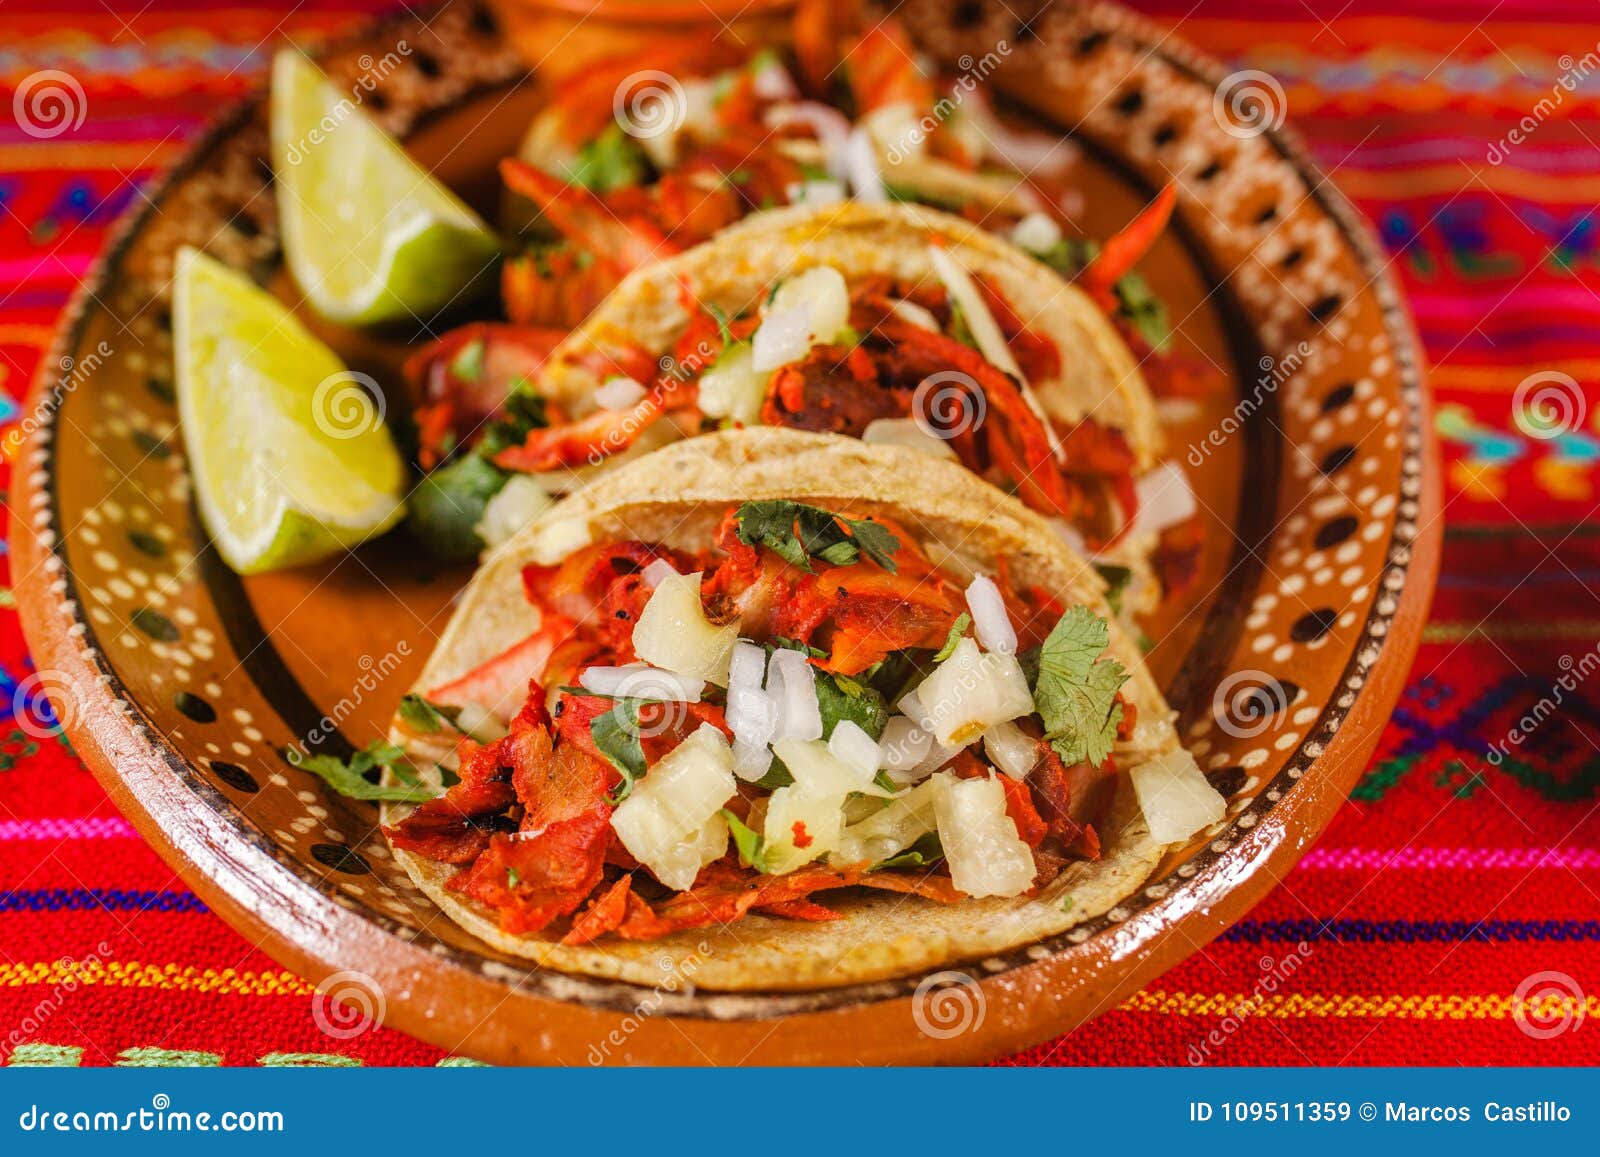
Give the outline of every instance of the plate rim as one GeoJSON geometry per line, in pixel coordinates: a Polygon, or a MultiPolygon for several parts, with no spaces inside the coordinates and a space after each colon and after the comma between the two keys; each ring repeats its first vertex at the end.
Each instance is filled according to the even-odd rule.
{"type": "MultiPolygon", "coordinates": [[[[11,505],[11,535],[17,560],[20,618],[36,666],[80,668],[75,690],[91,702],[65,730],[75,747],[143,837],[178,864],[183,879],[235,927],[262,912],[248,901],[260,896],[264,884],[252,871],[274,864],[324,921],[360,924],[379,935],[387,950],[447,964],[469,982],[502,984],[521,974],[546,981],[559,975],[529,966],[498,966],[505,976],[492,981],[481,957],[447,946],[429,951],[402,936],[399,921],[339,900],[235,820],[236,809],[169,743],[118,679],[104,647],[77,644],[98,634],[85,616],[63,617],[83,605],[65,555],[54,469],[58,444],[54,420],[40,420],[15,457],[18,500],[11,505]],[[159,765],[172,776],[168,789],[221,798],[228,809],[202,808],[201,827],[220,844],[232,844],[238,870],[225,881],[203,869],[134,786],[142,774],[149,788],[159,765]],[[118,719],[134,722],[145,750],[129,752],[118,719]],[[141,763],[130,779],[128,762],[141,763]]],[[[1420,434],[1419,445],[1401,448],[1402,475],[1420,479],[1418,530],[1403,539],[1398,524],[1385,544],[1381,574],[1399,569],[1404,577],[1392,610],[1384,614],[1375,598],[1341,679],[1358,672],[1366,681],[1348,708],[1328,702],[1275,778],[1300,779],[1310,767],[1341,769],[1320,787],[1345,795],[1381,737],[1381,728],[1349,726],[1371,709],[1385,716],[1399,696],[1431,598],[1441,549],[1439,449],[1432,430],[1422,347],[1370,223],[1325,179],[1291,128],[1268,130],[1274,148],[1307,184],[1370,280],[1380,306],[1385,332],[1394,343],[1406,412],[1401,432],[1420,434]],[[1332,719],[1337,724],[1315,756],[1304,750],[1332,719]],[[1396,564],[1394,551],[1409,546],[1410,559],[1396,564]]],[[[62,314],[26,395],[25,412],[54,414],[55,368],[81,344],[95,299],[119,271],[129,249],[180,183],[203,165],[214,149],[255,115],[267,93],[262,84],[213,120],[115,225],[62,314]]],[[[917,976],[804,993],[708,994],[746,1009],[730,1018],[697,1006],[672,1011],[671,1018],[725,1023],[805,1016],[891,1003],[909,997],[917,976]]],[[[1080,942],[1066,943],[1066,933],[973,965],[991,977],[1007,977],[1042,961],[1034,952],[1044,946],[1050,959],[1093,956],[1112,927],[1168,924],[1164,898],[1118,920],[1111,913],[1078,927],[1091,929],[1080,942]]],[[[1249,831],[1222,850],[1205,849],[1189,862],[1200,865],[1182,881],[1184,893],[1195,893],[1242,849],[1287,824],[1289,798],[1308,803],[1312,784],[1302,782],[1263,809],[1249,831]]],[[[531,999],[600,1014],[634,1009],[647,986],[597,978],[563,978],[583,994],[521,993],[531,999]]],[[[272,954],[311,976],[339,971],[340,956],[300,946],[278,929],[272,954]]],[[[1169,38],[1154,51],[1184,72],[1215,85],[1223,67],[1182,40],[1169,38]]],[[[1268,890],[1263,872],[1255,871],[1219,890],[1217,900],[1247,898],[1200,941],[1201,947],[1268,890]]],[[[1110,5],[1092,4],[1081,10],[1114,21],[1117,31],[1149,46],[1160,38],[1145,18],[1110,5]]],[[[319,50],[319,56],[366,44],[386,29],[410,26],[405,14],[370,22],[319,50]]],[[[1268,859],[1288,866],[1332,819],[1333,811],[1297,841],[1278,840],[1268,859]]],[[[1128,991],[1140,978],[1137,966],[1110,980],[1108,993],[1128,991]]],[[[426,1038],[426,1022],[408,1026],[405,1009],[388,1020],[426,1038]]],[[[1178,882],[1171,874],[1142,882],[1138,891],[1178,882]]],[[[492,86],[484,83],[456,97],[464,101],[492,86]]],[[[502,85],[526,82],[514,72],[500,79],[502,85]]]]}

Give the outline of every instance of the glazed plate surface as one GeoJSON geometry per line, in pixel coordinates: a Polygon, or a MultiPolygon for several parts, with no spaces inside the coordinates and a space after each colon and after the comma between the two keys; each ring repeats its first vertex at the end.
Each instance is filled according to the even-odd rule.
{"type": "MultiPolygon", "coordinates": [[[[128,219],[70,310],[34,391],[13,501],[19,601],[40,677],[74,746],[141,831],[224,919],[313,982],[378,995],[387,1022],[457,1053],[504,1062],[785,1063],[975,1061],[999,1055],[1082,1024],[1207,942],[1264,894],[1333,817],[1377,741],[1414,654],[1438,563],[1437,478],[1416,341],[1369,230],[1278,127],[1236,117],[1240,81],[1116,7],[1059,5],[1024,28],[1004,7],[915,0],[900,9],[925,49],[957,70],[972,67],[973,45],[1008,46],[983,82],[1017,115],[1070,138],[1090,236],[1111,233],[1169,179],[1181,186],[1179,220],[1143,268],[1175,318],[1179,351],[1220,367],[1230,387],[1170,426],[1171,453],[1188,459],[1207,525],[1201,583],[1147,625],[1153,668],[1181,715],[1180,733],[1229,802],[1227,818],[1166,861],[1127,902],[1053,940],[929,976],[809,993],[715,994],[674,979],[652,989],[532,970],[488,949],[440,915],[396,866],[376,828],[376,808],[335,796],[280,754],[312,733],[335,755],[376,739],[443,628],[467,571],[431,568],[399,534],[320,567],[240,580],[218,561],[195,517],[173,398],[168,284],[177,247],[193,243],[294,299],[279,259],[263,105],[254,101],[224,119],[128,219]]],[[[487,212],[495,206],[494,160],[510,152],[553,80],[528,68],[485,11],[460,3],[425,25],[406,16],[324,54],[330,76],[352,86],[402,40],[409,46],[366,105],[426,163],[487,212]]],[[[391,383],[411,334],[353,335],[316,325],[355,368],[391,383]]]]}

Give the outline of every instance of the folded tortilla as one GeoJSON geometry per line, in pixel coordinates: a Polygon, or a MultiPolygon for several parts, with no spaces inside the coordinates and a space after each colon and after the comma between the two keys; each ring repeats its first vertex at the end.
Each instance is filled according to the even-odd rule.
{"type": "MultiPolygon", "coordinates": [[[[538,612],[525,600],[520,573],[528,563],[551,564],[592,543],[633,538],[694,550],[706,548],[727,507],[746,501],[784,498],[892,518],[916,536],[936,564],[956,577],[993,572],[1002,557],[1015,585],[1041,587],[1065,603],[1087,604],[1109,620],[1103,581],[1030,511],[955,464],[901,448],[788,430],[729,431],[679,443],[628,464],[555,506],[489,556],[468,587],[414,691],[424,695],[478,667],[538,627],[538,612]]],[[[1098,861],[1075,863],[1033,897],[966,899],[952,905],[860,888],[830,893],[827,902],[842,918],[827,923],[804,923],[753,914],[729,928],[701,927],[643,943],[610,938],[582,947],[560,945],[553,934],[514,936],[501,932],[493,912],[445,888],[455,868],[395,848],[395,857],[421,889],[464,929],[508,954],[565,972],[652,985],[668,975],[690,976],[697,987],[720,991],[811,990],[913,974],[1035,942],[1103,914],[1146,880],[1165,850],[1149,833],[1124,775],[1108,815],[1097,826],[1104,852],[1098,861]]],[[[1122,769],[1179,746],[1171,715],[1135,644],[1113,624],[1109,652],[1132,674],[1124,690],[1136,707],[1139,725],[1115,756],[1122,769]]],[[[397,721],[392,736],[422,767],[448,760],[447,752],[410,732],[397,721]]],[[[406,805],[385,804],[382,822],[392,826],[411,810],[406,805]]]]}
{"type": "Polygon", "coordinates": [[[639,347],[657,357],[667,356],[690,319],[683,291],[734,316],[760,305],[776,282],[821,264],[835,267],[851,285],[884,275],[907,284],[942,285],[928,252],[931,244],[941,244],[971,274],[989,281],[1037,333],[1052,341],[1061,352],[1060,376],[1028,383],[1047,415],[1068,427],[1086,417],[1125,435],[1140,474],[1154,466],[1162,453],[1162,434],[1154,400],[1134,357],[1110,320],[1086,293],[1019,248],[966,219],[914,204],[850,202],[818,207],[797,207],[754,214],[691,250],[632,272],[554,352],[540,376],[539,393],[580,412],[593,408],[592,392],[602,384],[593,366],[609,352],[639,347]]]}

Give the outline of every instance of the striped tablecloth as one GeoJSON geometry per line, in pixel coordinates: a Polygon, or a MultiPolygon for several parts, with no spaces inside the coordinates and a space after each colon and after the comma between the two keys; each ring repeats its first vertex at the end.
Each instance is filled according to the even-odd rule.
{"type": "MultiPolygon", "coordinates": [[[[1600,679],[1600,613],[1593,385],[1600,375],[1600,27],[1587,0],[1257,2],[1148,0],[1145,10],[1238,69],[1265,69],[1281,82],[1296,126],[1333,179],[1379,225],[1429,350],[1446,461],[1447,539],[1441,586],[1418,662],[1370,770],[1319,845],[1258,908],[1215,943],[1090,1025],[1015,1060],[1019,1063],[1294,1064],[1584,1063],[1600,1060],[1600,1026],[1581,1023],[1600,1003],[1600,679]],[[1572,404],[1570,428],[1555,438],[1519,408],[1542,389],[1572,404]],[[1511,1015],[1527,999],[1553,1015],[1539,1022],[1511,1015]]],[[[229,930],[138,840],[67,746],[41,726],[9,586],[0,586],[0,958],[0,1058],[14,1064],[451,1064],[438,1050],[386,1029],[334,1040],[317,1028],[310,987],[229,930]]],[[[0,115],[0,422],[8,424],[60,311],[116,216],[224,103],[257,85],[273,46],[347,30],[387,6],[378,0],[242,1],[6,0],[0,12],[0,110],[41,70],[62,70],[82,88],[88,115],[77,129],[39,140],[0,115]]]]}

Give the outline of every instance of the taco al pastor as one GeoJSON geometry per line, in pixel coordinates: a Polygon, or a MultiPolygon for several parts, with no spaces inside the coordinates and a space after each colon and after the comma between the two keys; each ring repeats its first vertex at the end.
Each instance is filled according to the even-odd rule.
{"type": "Polygon", "coordinates": [[[1135,648],[1109,618],[1102,580],[1032,513],[953,463],[818,433],[731,430],[669,447],[611,473],[555,506],[492,554],[468,588],[418,686],[397,715],[393,735],[411,765],[391,767],[388,783],[417,783],[416,796],[385,805],[384,829],[403,867],[455,921],[500,948],[560,970],[648,983],[693,956],[695,984],[716,990],[809,989],[893,977],[1035,941],[1107,910],[1146,878],[1165,848],[1221,817],[1222,801],[1177,742],[1168,709],[1135,648]]]}

